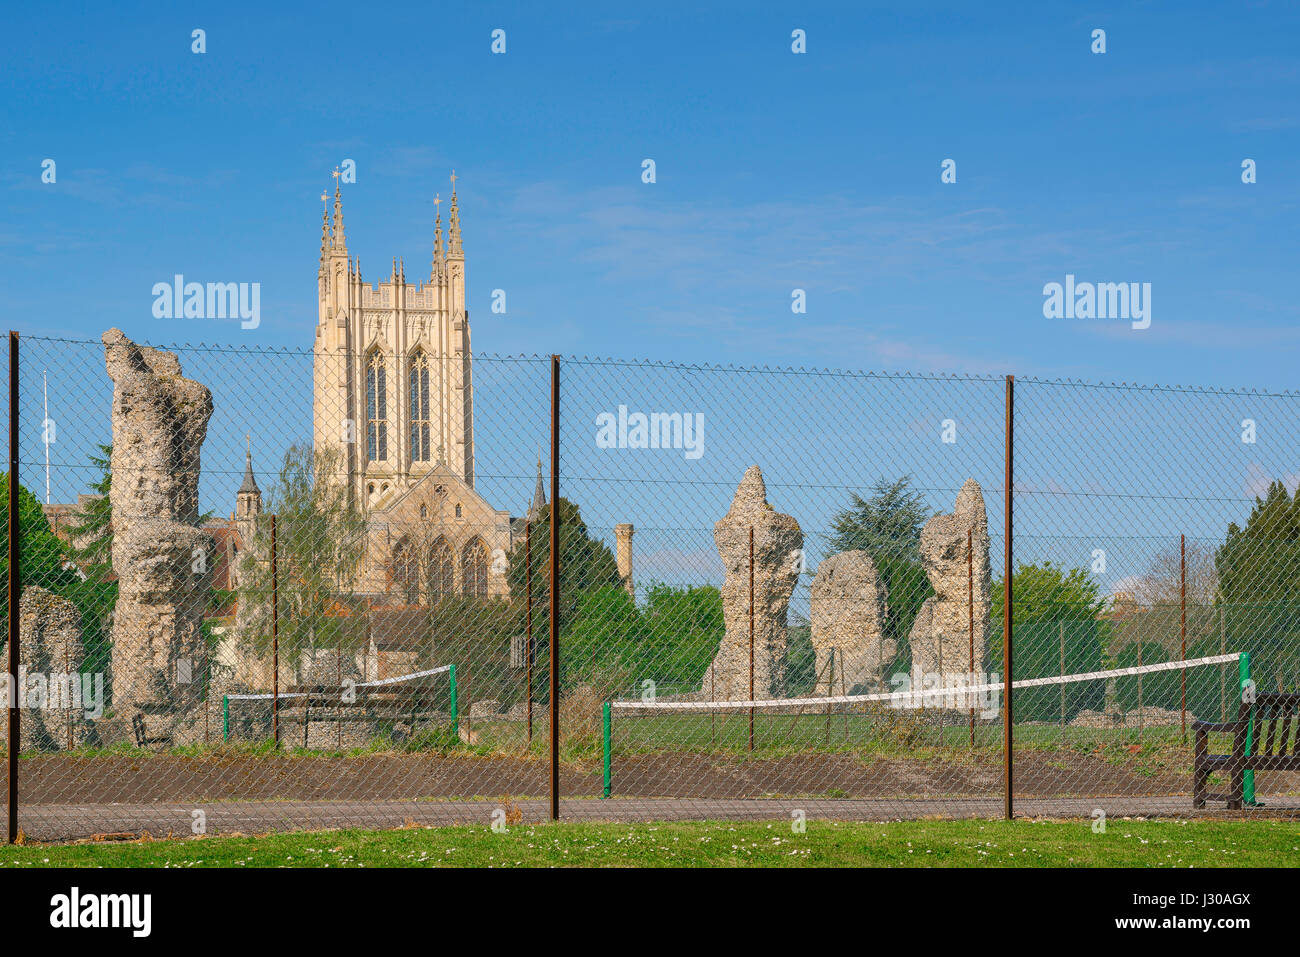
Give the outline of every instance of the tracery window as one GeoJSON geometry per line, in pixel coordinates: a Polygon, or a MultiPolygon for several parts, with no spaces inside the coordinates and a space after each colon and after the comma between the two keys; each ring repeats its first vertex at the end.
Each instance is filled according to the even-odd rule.
{"type": "Polygon", "coordinates": [[[428,581],[431,599],[435,599],[441,596],[455,594],[455,561],[452,549],[445,539],[440,537],[430,548],[428,581]]]}
{"type": "Polygon", "coordinates": [[[366,366],[367,455],[369,461],[381,461],[387,459],[387,398],[386,365],[383,354],[376,349],[369,355],[366,366]]]}
{"type": "Polygon", "coordinates": [[[418,351],[412,355],[409,367],[408,382],[409,432],[410,457],[412,462],[426,462],[431,460],[430,436],[431,432],[430,415],[430,380],[428,359],[423,351],[418,351]]]}
{"type": "Polygon", "coordinates": [[[462,593],[467,596],[488,597],[488,553],[485,545],[479,538],[473,538],[464,548],[462,554],[462,593]]]}

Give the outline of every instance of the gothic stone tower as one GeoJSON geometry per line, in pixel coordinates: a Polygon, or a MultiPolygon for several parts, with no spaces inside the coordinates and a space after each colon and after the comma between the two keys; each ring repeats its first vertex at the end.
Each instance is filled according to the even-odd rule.
{"type": "Polygon", "coordinates": [[[440,211],[437,215],[429,281],[407,283],[403,261],[394,260],[389,277],[373,285],[363,282],[359,260],[354,262],[347,251],[337,169],[332,230],[327,209],[323,215],[318,283],[318,320],[314,348],[314,447],[338,449],[340,479],[346,479],[354,502],[367,511],[382,510],[440,464],[472,489],[474,485],[473,403],[470,332],[465,304],[464,257],[453,171],[447,249],[443,247],[440,211]]]}

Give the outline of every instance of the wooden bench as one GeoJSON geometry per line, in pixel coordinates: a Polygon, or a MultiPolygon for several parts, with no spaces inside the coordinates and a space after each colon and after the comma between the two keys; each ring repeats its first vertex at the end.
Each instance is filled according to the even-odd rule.
{"type": "Polygon", "coordinates": [[[1254,703],[1241,703],[1238,720],[1227,722],[1207,722],[1198,720],[1191,723],[1194,736],[1193,802],[1195,808],[1204,808],[1207,800],[1224,801],[1230,810],[1243,807],[1246,771],[1300,771],[1300,693],[1257,693],[1254,703]],[[1208,737],[1210,733],[1231,734],[1233,742],[1231,754],[1211,754],[1208,750],[1208,737]],[[1207,791],[1209,775],[1216,772],[1224,774],[1231,783],[1228,793],[1207,791]]]}
{"type": "Polygon", "coordinates": [[[141,748],[156,744],[168,744],[171,740],[169,736],[147,736],[143,715],[139,712],[135,712],[131,719],[132,730],[137,746],[141,748]]]}

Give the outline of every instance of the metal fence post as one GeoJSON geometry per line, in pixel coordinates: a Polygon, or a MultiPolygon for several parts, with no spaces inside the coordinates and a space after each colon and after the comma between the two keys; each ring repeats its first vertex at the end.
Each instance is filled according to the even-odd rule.
{"type": "Polygon", "coordinates": [[[278,578],[277,555],[277,525],[276,514],[271,514],[270,538],[272,595],[273,682],[272,709],[273,737],[276,748],[278,749],[280,740],[278,714],[279,675],[278,622],[278,578]]]}
{"type": "MultiPolygon", "coordinates": [[[[1224,674],[1221,670],[1219,678],[1220,716],[1220,722],[1227,722],[1226,699],[1226,682],[1224,674]]],[[[1226,654],[1226,608],[1220,604],[1219,655],[1226,654]]]]}
{"type": "MultiPolygon", "coordinates": [[[[1251,680],[1251,665],[1249,653],[1242,653],[1238,659],[1239,671],[1239,701],[1244,700],[1251,680]]],[[[1241,773],[1242,787],[1242,800],[1245,807],[1256,806],[1254,770],[1246,770],[1241,773]]],[[[1255,723],[1253,708],[1247,724],[1244,754],[1248,755],[1252,753],[1255,723]]]]}
{"type": "Polygon", "coordinates": [[[749,538],[748,542],[749,554],[749,681],[748,696],[751,703],[749,710],[748,751],[754,752],[754,730],[755,712],[752,703],[755,699],[755,684],[754,680],[755,664],[755,619],[754,596],[754,532],[752,524],[749,529],[749,538]]]}
{"type": "MultiPolygon", "coordinates": [[[[968,681],[973,685],[979,683],[975,676],[974,627],[973,574],[973,530],[968,528],[967,555],[968,587],[968,630],[969,652],[969,672],[968,681]]],[[[975,745],[975,720],[974,695],[968,695],[969,713],[969,745],[973,749],[975,745]]]]}
{"type": "Polygon", "coordinates": [[[7,542],[8,574],[7,589],[8,611],[8,636],[7,661],[9,698],[7,738],[8,782],[7,810],[8,814],[8,843],[16,843],[18,836],[18,758],[20,747],[20,720],[19,697],[22,691],[18,686],[19,664],[19,601],[21,584],[19,502],[18,492],[19,438],[18,430],[19,394],[19,334],[10,330],[9,339],[9,471],[7,513],[8,519],[7,542]]]}
{"type": "MultiPolygon", "coordinates": [[[[1186,628],[1186,561],[1185,534],[1180,534],[1180,645],[1181,651],[1180,660],[1186,661],[1187,657],[1186,628]]],[[[1180,707],[1180,718],[1182,738],[1185,744],[1187,739],[1186,716],[1187,709],[1186,690],[1186,666],[1180,669],[1181,696],[1180,707]]]]}
{"type": "Polygon", "coordinates": [[[551,364],[551,450],[550,557],[549,617],[550,699],[550,815],[552,820],[559,820],[559,670],[560,558],[559,501],[560,491],[559,468],[560,408],[560,357],[553,354],[551,364]]]}
{"type": "Polygon", "coordinates": [[[1004,813],[1009,821],[1014,815],[1013,785],[1014,779],[1013,742],[1012,659],[1013,609],[1013,450],[1014,424],[1014,375],[1007,375],[1005,382],[1005,443],[1004,510],[1004,596],[1003,675],[1004,695],[1003,703],[1004,785],[1004,813]]]}
{"type": "Polygon", "coordinates": [[[532,598],[531,547],[531,520],[525,520],[525,568],[526,590],[526,634],[525,638],[526,692],[526,714],[527,740],[526,750],[531,752],[533,736],[533,653],[532,598]]]}
{"type": "Polygon", "coordinates": [[[611,794],[612,726],[612,710],[610,701],[606,700],[603,704],[602,722],[603,740],[603,783],[602,798],[609,798],[611,794]]]}
{"type": "Polygon", "coordinates": [[[456,664],[451,662],[448,669],[449,677],[449,693],[450,697],[449,716],[453,737],[459,739],[458,698],[456,664]]]}
{"type": "MultiPolygon", "coordinates": [[[[1058,622],[1059,661],[1059,675],[1064,679],[1066,672],[1065,620],[1058,622]]],[[[1064,737],[1066,718],[1066,686],[1062,682],[1060,696],[1060,728],[1063,742],[1064,737]]]]}

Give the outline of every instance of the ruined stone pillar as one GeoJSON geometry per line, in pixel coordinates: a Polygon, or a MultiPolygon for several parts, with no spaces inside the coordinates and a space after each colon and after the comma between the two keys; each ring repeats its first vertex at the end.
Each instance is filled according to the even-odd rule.
{"type": "Polygon", "coordinates": [[[81,632],[81,614],[72,602],[35,585],[27,585],[22,592],[19,615],[21,706],[25,709],[20,725],[23,750],[27,752],[76,748],[96,740],[91,719],[102,716],[104,683],[102,675],[82,675],[84,649],[81,632]]]}
{"type": "Polygon", "coordinates": [[[812,586],[810,612],[811,640],[816,656],[817,681],[815,693],[827,695],[853,693],[854,686],[863,685],[875,690],[881,683],[883,666],[896,655],[895,641],[882,637],[886,614],[887,589],[868,552],[855,550],[834,554],[820,563],[812,586]]]}
{"type": "MultiPolygon", "coordinates": [[[[761,699],[784,696],[789,599],[802,567],[803,533],[794,517],[777,512],[766,500],[765,484],[759,466],[748,468],[726,516],[714,525],[715,542],[726,571],[722,591],[725,633],[712,667],[712,693],[720,700],[747,700],[749,695],[750,648],[750,585],[749,532],[753,528],[754,554],[754,694],[761,699]]],[[[702,689],[706,694],[711,692],[711,674],[706,670],[702,689]]]]}
{"type": "MultiPolygon", "coordinates": [[[[137,345],[115,328],[103,334],[107,371],[114,384],[112,411],[112,483],[110,495],[113,517],[112,565],[120,583],[113,624],[113,705],[116,716],[128,719],[135,710],[159,716],[178,716],[199,704],[203,655],[201,628],[214,556],[214,540],[198,527],[198,487],[201,447],[213,408],[209,389],[182,376],[178,358],[172,353],[137,345]]],[[[169,725],[156,723],[149,730],[166,732],[169,725]]]]}
{"type": "MultiPolygon", "coordinates": [[[[913,689],[918,690],[960,687],[970,670],[971,608],[973,603],[975,671],[982,671],[991,611],[991,574],[986,510],[980,486],[974,479],[968,479],[958,494],[953,514],[936,514],[922,529],[920,545],[922,564],[935,594],[924,602],[910,632],[913,689]],[[968,567],[968,531],[972,542],[971,563],[968,567]]],[[[936,695],[933,704],[961,708],[977,706],[961,694],[936,695]]]]}

